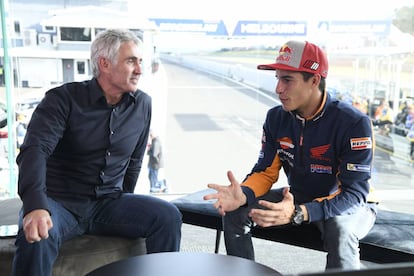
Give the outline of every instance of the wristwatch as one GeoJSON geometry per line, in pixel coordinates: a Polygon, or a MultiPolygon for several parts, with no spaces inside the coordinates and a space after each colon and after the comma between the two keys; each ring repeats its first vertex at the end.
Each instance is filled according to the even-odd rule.
{"type": "Polygon", "coordinates": [[[294,213],[291,219],[291,224],[297,226],[302,224],[304,220],[304,214],[302,209],[299,205],[295,204],[295,208],[294,213]]]}

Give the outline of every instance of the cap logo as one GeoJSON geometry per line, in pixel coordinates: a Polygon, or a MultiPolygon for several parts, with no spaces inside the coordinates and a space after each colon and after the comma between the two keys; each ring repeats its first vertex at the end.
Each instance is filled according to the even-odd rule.
{"type": "Polygon", "coordinates": [[[293,52],[292,48],[291,48],[286,44],[282,46],[279,51],[279,55],[276,59],[276,62],[280,62],[289,63],[291,56],[293,52]]]}
{"type": "Polygon", "coordinates": [[[303,65],[304,68],[307,68],[311,70],[316,71],[319,67],[319,63],[316,62],[311,60],[306,60],[303,65]]]}
{"type": "Polygon", "coordinates": [[[279,52],[280,54],[289,53],[287,54],[292,54],[293,51],[292,50],[289,46],[285,44],[285,45],[282,46],[279,52]]]}

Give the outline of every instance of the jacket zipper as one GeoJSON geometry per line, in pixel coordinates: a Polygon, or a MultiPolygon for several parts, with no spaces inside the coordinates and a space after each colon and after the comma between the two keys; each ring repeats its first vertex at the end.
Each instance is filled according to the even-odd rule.
{"type": "Polygon", "coordinates": [[[300,119],[301,123],[300,135],[299,140],[299,147],[300,166],[302,167],[304,165],[303,150],[304,131],[305,125],[305,119],[303,118],[297,117],[300,119]]]}

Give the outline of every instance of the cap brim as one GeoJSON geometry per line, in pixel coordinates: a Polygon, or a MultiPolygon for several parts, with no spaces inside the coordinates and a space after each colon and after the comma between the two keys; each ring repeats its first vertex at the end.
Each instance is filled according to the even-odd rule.
{"type": "Polygon", "coordinates": [[[259,65],[258,64],[257,69],[262,70],[276,70],[280,69],[281,70],[294,71],[298,71],[298,69],[297,68],[293,68],[290,66],[279,63],[275,63],[271,64],[265,64],[259,65]]]}
{"type": "Polygon", "coordinates": [[[257,69],[262,70],[274,70],[278,69],[274,66],[277,64],[261,64],[263,65],[259,65],[258,64],[257,69]]]}

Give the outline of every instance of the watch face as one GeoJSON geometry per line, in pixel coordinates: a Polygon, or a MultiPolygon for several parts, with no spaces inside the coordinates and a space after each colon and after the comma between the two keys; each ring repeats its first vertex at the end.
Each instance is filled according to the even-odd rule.
{"type": "Polygon", "coordinates": [[[303,213],[297,213],[294,218],[293,220],[295,224],[299,224],[298,225],[302,223],[304,219],[303,213]]]}
{"type": "Polygon", "coordinates": [[[304,215],[302,210],[300,206],[296,205],[295,208],[295,214],[292,221],[294,223],[292,224],[298,225],[302,224],[302,223],[304,220],[304,215]]]}

